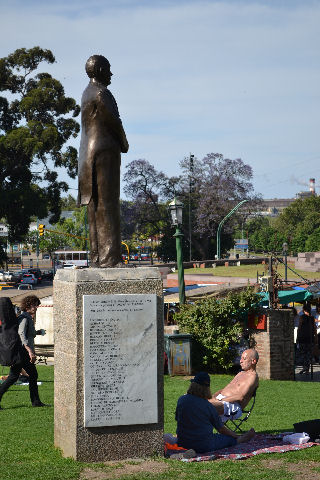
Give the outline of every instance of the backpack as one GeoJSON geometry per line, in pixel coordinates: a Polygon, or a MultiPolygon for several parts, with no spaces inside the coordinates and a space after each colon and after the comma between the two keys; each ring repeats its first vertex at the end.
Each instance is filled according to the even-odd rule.
{"type": "Polygon", "coordinates": [[[23,346],[18,331],[18,321],[14,311],[14,308],[9,297],[2,297],[0,300],[0,365],[6,366],[10,366],[17,363],[21,363],[25,357],[24,347],[23,346]]]}

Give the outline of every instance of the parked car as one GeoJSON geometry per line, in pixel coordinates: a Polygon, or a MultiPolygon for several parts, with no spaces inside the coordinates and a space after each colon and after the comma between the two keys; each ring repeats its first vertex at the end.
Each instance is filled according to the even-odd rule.
{"type": "Polygon", "coordinates": [[[14,276],[14,281],[18,284],[19,284],[23,276],[23,274],[28,273],[30,273],[25,269],[21,270],[16,270],[14,276]]]}
{"type": "Polygon", "coordinates": [[[12,272],[1,270],[0,271],[0,281],[6,282],[10,282],[13,281],[14,273],[12,272]]]}
{"type": "Polygon", "coordinates": [[[20,284],[28,284],[35,285],[37,284],[37,280],[35,276],[31,273],[26,273],[22,275],[22,279],[20,280],[20,284]]]}
{"type": "Polygon", "coordinates": [[[0,281],[5,281],[6,279],[6,272],[4,270],[0,270],[0,281]]]}
{"type": "Polygon", "coordinates": [[[46,270],[42,271],[42,279],[45,280],[53,280],[53,269],[48,269],[50,270],[46,270]]]}
{"type": "Polygon", "coordinates": [[[39,283],[39,285],[42,281],[42,274],[40,269],[36,268],[29,268],[28,271],[28,273],[32,273],[35,277],[37,279],[37,283],[39,283]]]}

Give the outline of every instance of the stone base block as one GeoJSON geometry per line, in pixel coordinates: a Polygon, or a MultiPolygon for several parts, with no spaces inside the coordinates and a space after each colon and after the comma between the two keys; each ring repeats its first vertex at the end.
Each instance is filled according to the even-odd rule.
{"type": "MultiPolygon", "coordinates": [[[[150,456],[163,453],[163,297],[162,282],[159,271],[154,268],[141,267],[132,269],[120,268],[104,269],[62,270],[57,272],[54,282],[54,294],[53,301],[55,345],[55,399],[54,434],[55,446],[61,448],[63,455],[83,462],[117,460],[150,456]],[[85,427],[85,385],[87,372],[84,371],[84,347],[83,326],[87,320],[83,316],[83,296],[97,295],[108,300],[120,294],[127,296],[134,295],[152,297],[156,312],[153,321],[155,344],[149,347],[154,351],[156,379],[153,383],[157,390],[154,396],[156,407],[148,418],[155,418],[154,423],[141,424],[141,411],[139,421],[135,425],[135,404],[131,403],[130,409],[133,413],[130,425],[121,425],[85,427]]],[[[143,378],[134,378],[133,388],[147,380],[143,378]]],[[[115,372],[114,377],[115,383],[126,374],[122,372],[115,372]]],[[[129,326],[131,317],[129,312],[127,319],[129,326]]],[[[87,356],[87,345],[85,341],[85,351],[87,356]]],[[[126,342],[131,340],[128,334],[126,342]]],[[[125,377],[122,381],[131,381],[125,377]]],[[[135,328],[132,323],[129,328],[135,328]]]]}
{"type": "Polygon", "coordinates": [[[269,310],[267,320],[266,330],[257,330],[254,335],[254,339],[256,343],[255,347],[259,354],[259,361],[257,365],[257,372],[260,378],[264,379],[281,380],[294,380],[294,325],[292,311],[288,309],[283,309],[279,310],[269,310]]]}

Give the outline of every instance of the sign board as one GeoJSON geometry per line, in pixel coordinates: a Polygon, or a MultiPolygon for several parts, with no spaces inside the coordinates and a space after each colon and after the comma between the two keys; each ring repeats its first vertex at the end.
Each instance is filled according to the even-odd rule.
{"type": "Polygon", "coordinates": [[[239,249],[244,249],[242,250],[248,249],[248,239],[235,239],[235,241],[234,248],[239,249]]]}
{"type": "Polygon", "coordinates": [[[0,237],[7,237],[8,235],[8,230],[7,226],[1,225],[0,226],[0,237]]]}
{"type": "Polygon", "coordinates": [[[156,305],[157,299],[155,294],[118,294],[114,295],[83,295],[84,377],[84,421],[85,427],[92,427],[158,423],[157,366],[157,330],[156,305]]]}
{"type": "Polygon", "coordinates": [[[248,314],[248,328],[260,330],[265,330],[267,327],[267,315],[265,314],[259,314],[261,315],[255,314],[248,314]]]}

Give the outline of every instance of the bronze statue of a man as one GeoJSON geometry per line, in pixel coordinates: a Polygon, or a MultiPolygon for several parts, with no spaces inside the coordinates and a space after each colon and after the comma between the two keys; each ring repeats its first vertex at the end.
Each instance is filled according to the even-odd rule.
{"type": "Polygon", "coordinates": [[[88,206],[88,217],[90,237],[91,266],[98,267],[112,267],[121,262],[120,209],[120,174],[121,152],[126,153],[129,147],[119,114],[115,99],[107,87],[111,82],[111,73],[109,60],[100,55],[93,55],[86,61],[86,72],[90,79],[89,84],[83,93],[81,104],[81,125],[82,129],[78,167],[79,187],[79,204],[88,206]]]}

